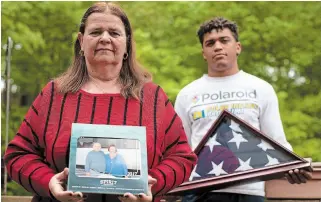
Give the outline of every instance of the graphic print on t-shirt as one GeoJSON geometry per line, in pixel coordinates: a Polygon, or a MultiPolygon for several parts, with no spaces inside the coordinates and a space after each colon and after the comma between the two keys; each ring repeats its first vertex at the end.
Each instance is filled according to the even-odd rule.
{"type": "Polygon", "coordinates": [[[257,93],[255,89],[229,89],[224,91],[218,90],[211,93],[202,93],[191,96],[192,106],[190,112],[191,121],[195,121],[199,119],[205,118],[216,119],[220,114],[225,109],[236,115],[242,116],[247,115],[255,115],[259,112],[259,108],[257,98],[257,93]]]}

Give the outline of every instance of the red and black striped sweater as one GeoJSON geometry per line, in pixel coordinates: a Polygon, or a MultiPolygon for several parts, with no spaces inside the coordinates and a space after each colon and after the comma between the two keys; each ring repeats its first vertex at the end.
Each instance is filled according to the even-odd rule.
{"type": "MultiPolygon", "coordinates": [[[[76,93],[59,94],[54,82],[49,82],[34,101],[13,140],[9,143],[4,158],[10,176],[27,190],[35,194],[34,201],[56,201],[50,192],[48,185],[52,176],[68,167],[69,143],[72,123],[85,123],[100,124],[146,126],[149,174],[158,180],[152,189],[155,201],[159,201],[161,195],[188,179],[197,158],[188,144],[182,124],[167,96],[160,87],[152,83],[145,84],[141,96],[141,101],[131,98],[125,98],[119,94],[91,94],[81,90],[76,93]]],[[[119,201],[111,195],[93,195],[89,195],[88,201],[119,201]]]]}

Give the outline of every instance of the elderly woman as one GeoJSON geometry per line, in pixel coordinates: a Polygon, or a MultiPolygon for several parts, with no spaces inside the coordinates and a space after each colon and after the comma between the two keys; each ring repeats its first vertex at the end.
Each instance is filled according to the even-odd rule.
{"type": "Polygon", "coordinates": [[[161,195],[188,179],[197,158],[188,145],[181,121],[175,112],[164,91],[158,86],[151,82],[151,76],[139,66],[136,60],[132,29],[126,14],[117,6],[109,3],[101,2],[93,5],[85,13],[82,19],[78,35],[74,48],[74,61],[67,71],[53,81],[48,83],[34,101],[16,135],[8,146],[5,156],[5,160],[9,175],[26,189],[34,194],[33,201],[84,201],[82,193],[74,193],[64,189],[64,184],[68,176],[68,161],[70,136],[72,123],[146,126],[147,140],[149,184],[149,195],[141,194],[137,196],[127,193],[120,197],[112,195],[88,194],[87,199],[94,202],[104,201],[108,202],[119,201],[159,201],[161,195]]]}
{"type": "Polygon", "coordinates": [[[121,155],[117,153],[117,150],[116,146],[112,144],[108,147],[108,151],[109,153],[105,155],[106,168],[105,173],[110,174],[116,177],[126,177],[128,173],[128,169],[126,163],[124,159],[121,155]]]}

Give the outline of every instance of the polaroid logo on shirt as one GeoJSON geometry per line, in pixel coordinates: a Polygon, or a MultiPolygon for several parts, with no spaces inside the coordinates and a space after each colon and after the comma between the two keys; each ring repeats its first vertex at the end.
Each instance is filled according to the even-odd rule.
{"type": "Polygon", "coordinates": [[[198,95],[196,95],[192,97],[192,103],[195,104],[200,100],[200,96],[198,95]]]}
{"type": "Polygon", "coordinates": [[[220,91],[216,93],[210,94],[202,94],[202,102],[209,101],[223,100],[232,99],[242,99],[255,98],[257,97],[256,90],[246,91],[246,90],[244,91],[230,91],[232,92],[226,91],[220,91]]]}

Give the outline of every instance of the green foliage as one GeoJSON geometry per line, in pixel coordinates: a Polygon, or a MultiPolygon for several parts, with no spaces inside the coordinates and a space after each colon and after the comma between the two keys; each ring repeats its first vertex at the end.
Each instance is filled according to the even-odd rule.
{"type": "MultiPolygon", "coordinates": [[[[153,74],[154,82],[162,86],[173,102],[177,94],[182,87],[206,73],[207,66],[203,59],[200,45],[196,33],[201,23],[215,16],[222,16],[237,22],[239,29],[242,52],[239,58],[239,67],[272,83],[278,94],[281,114],[287,138],[293,146],[295,152],[304,157],[312,157],[314,161],[321,161],[321,95],[320,91],[321,83],[321,71],[319,70],[321,62],[321,4],[317,2],[119,2],[128,15],[134,30],[138,60],[153,74]]],[[[28,95],[28,106],[45,84],[51,79],[63,72],[71,63],[73,47],[81,17],[85,11],[93,2],[1,2],[1,38],[2,45],[6,43],[8,36],[12,37],[13,41],[22,45],[20,50],[13,49],[12,56],[12,74],[13,84],[18,85],[18,91],[12,97],[9,134],[12,140],[27,110],[26,106],[20,107],[20,95],[28,95]]],[[[2,152],[4,151],[5,117],[4,99],[1,106],[2,136],[2,152]]],[[[2,68],[5,64],[5,51],[2,51],[2,68]]],[[[5,75],[3,67],[1,74],[5,75]]]]}
{"type": "Polygon", "coordinates": [[[295,152],[304,157],[311,157],[315,161],[321,161],[320,151],[321,141],[321,116],[320,118],[321,107],[319,103],[321,102],[321,93],[314,95],[310,95],[303,97],[305,98],[297,99],[289,98],[287,92],[280,92],[278,95],[280,103],[280,108],[283,120],[284,127],[287,138],[292,145],[295,152]]]}
{"type": "Polygon", "coordinates": [[[12,181],[7,184],[7,195],[12,196],[31,196],[31,193],[26,190],[20,185],[17,183],[13,181],[12,181]]]}

